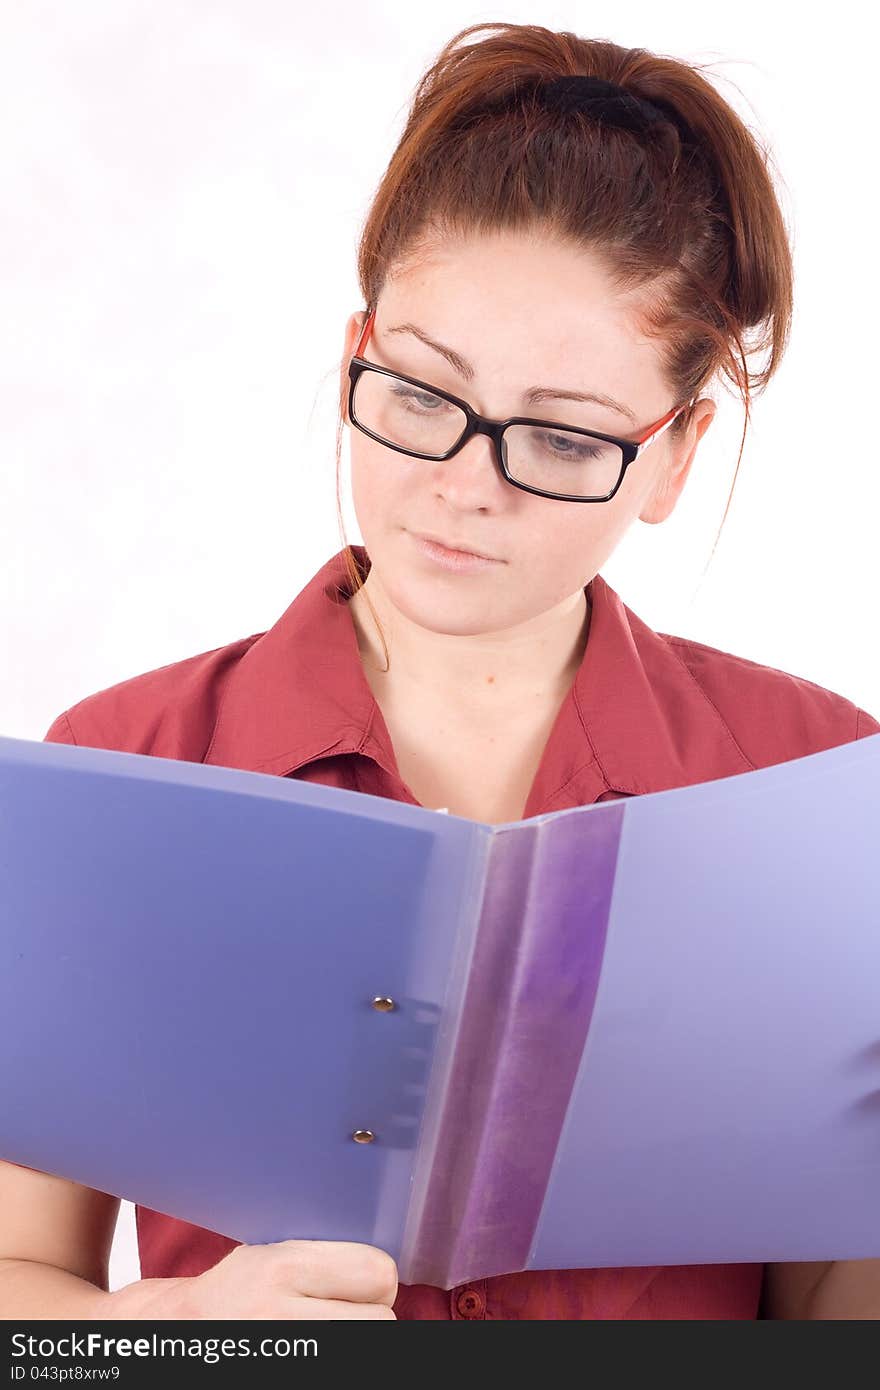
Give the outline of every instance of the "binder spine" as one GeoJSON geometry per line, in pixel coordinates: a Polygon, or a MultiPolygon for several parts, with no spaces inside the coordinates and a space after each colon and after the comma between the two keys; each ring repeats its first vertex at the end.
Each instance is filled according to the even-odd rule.
{"type": "Polygon", "coordinates": [[[448,1073],[424,1199],[400,1269],[402,1281],[451,1288],[462,1281],[525,1269],[588,1031],[601,968],[624,806],[611,803],[589,816],[567,816],[501,829],[490,840],[487,876],[465,995],[448,1073]]]}

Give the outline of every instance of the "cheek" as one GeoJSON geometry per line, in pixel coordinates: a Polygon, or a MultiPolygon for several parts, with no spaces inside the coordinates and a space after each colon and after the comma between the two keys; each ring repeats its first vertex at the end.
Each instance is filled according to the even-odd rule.
{"type": "Polygon", "coordinates": [[[365,439],[351,449],[351,488],[353,504],[360,524],[366,519],[375,519],[378,523],[393,505],[397,485],[399,481],[395,468],[389,465],[387,451],[365,439]]]}
{"type": "Polygon", "coordinates": [[[602,568],[616,548],[638,511],[638,501],[621,490],[609,503],[581,504],[547,503],[548,507],[557,506],[559,511],[539,519],[533,513],[533,525],[526,530],[525,544],[518,549],[524,567],[531,572],[535,591],[541,593],[545,601],[560,600],[588,582],[602,568]]]}
{"type": "Polygon", "coordinates": [[[626,525],[627,506],[620,493],[609,503],[570,504],[548,500],[546,507],[558,510],[541,514],[540,520],[527,529],[529,538],[527,546],[530,553],[540,555],[548,566],[565,566],[571,559],[576,565],[579,557],[588,557],[598,550],[604,549],[609,538],[617,538],[626,525]]]}

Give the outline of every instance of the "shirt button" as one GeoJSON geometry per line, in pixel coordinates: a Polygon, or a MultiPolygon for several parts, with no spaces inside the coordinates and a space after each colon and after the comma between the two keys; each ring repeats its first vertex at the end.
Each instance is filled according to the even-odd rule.
{"type": "Polygon", "coordinates": [[[485,1302],[483,1296],[475,1289],[465,1289],[458,1293],[456,1300],[456,1307],[460,1317],[468,1319],[477,1319],[485,1317],[485,1302]]]}

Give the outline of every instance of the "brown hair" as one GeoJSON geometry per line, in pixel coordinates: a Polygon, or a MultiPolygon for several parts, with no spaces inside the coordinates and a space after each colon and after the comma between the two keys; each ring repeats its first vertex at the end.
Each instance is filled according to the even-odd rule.
{"type": "MultiPolygon", "coordinates": [[[[763,391],[781,360],[791,328],[793,263],[786,225],[769,170],[770,155],[697,66],[651,52],[532,25],[474,23],[451,38],[417,84],[405,127],[364,220],[358,247],[358,278],[368,313],[375,307],[386,277],[438,234],[462,236],[483,231],[543,229],[598,256],[617,290],[648,286],[644,331],[662,339],[662,362],[677,403],[695,398],[719,370],[740,390],[746,413],[736,471],[716,543],[724,526],[745,444],[752,389],[763,391]],[[536,81],[577,74],[598,77],[615,83],[671,115],[641,136],[603,124],[585,112],[550,111],[529,97],[536,81]],[[746,358],[753,352],[769,353],[761,370],[750,372],[746,358]],[[484,29],[492,32],[475,43],[463,43],[484,29]]],[[[339,489],[339,463],[347,394],[341,391],[336,445],[338,518],[352,593],[364,582],[344,532],[339,489]]],[[[686,409],[669,431],[680,436],[692,418],[686,409]]]]}

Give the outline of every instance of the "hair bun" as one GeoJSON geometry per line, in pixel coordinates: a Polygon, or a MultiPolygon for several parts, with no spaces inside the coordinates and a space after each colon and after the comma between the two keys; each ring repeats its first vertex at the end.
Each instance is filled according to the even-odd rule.
{"type": "Polygon", "coordinates": [[[534,93],[545,108],[568,114],[575,111],[582,111],[591,116],[596,116],[610,124],[640,133],[660,123],[672,119],[652,103],[635,95],[617,84],[597,77],[582,75],[566,75],[557,78],[540,80],[535,86],[534,93]]]}

